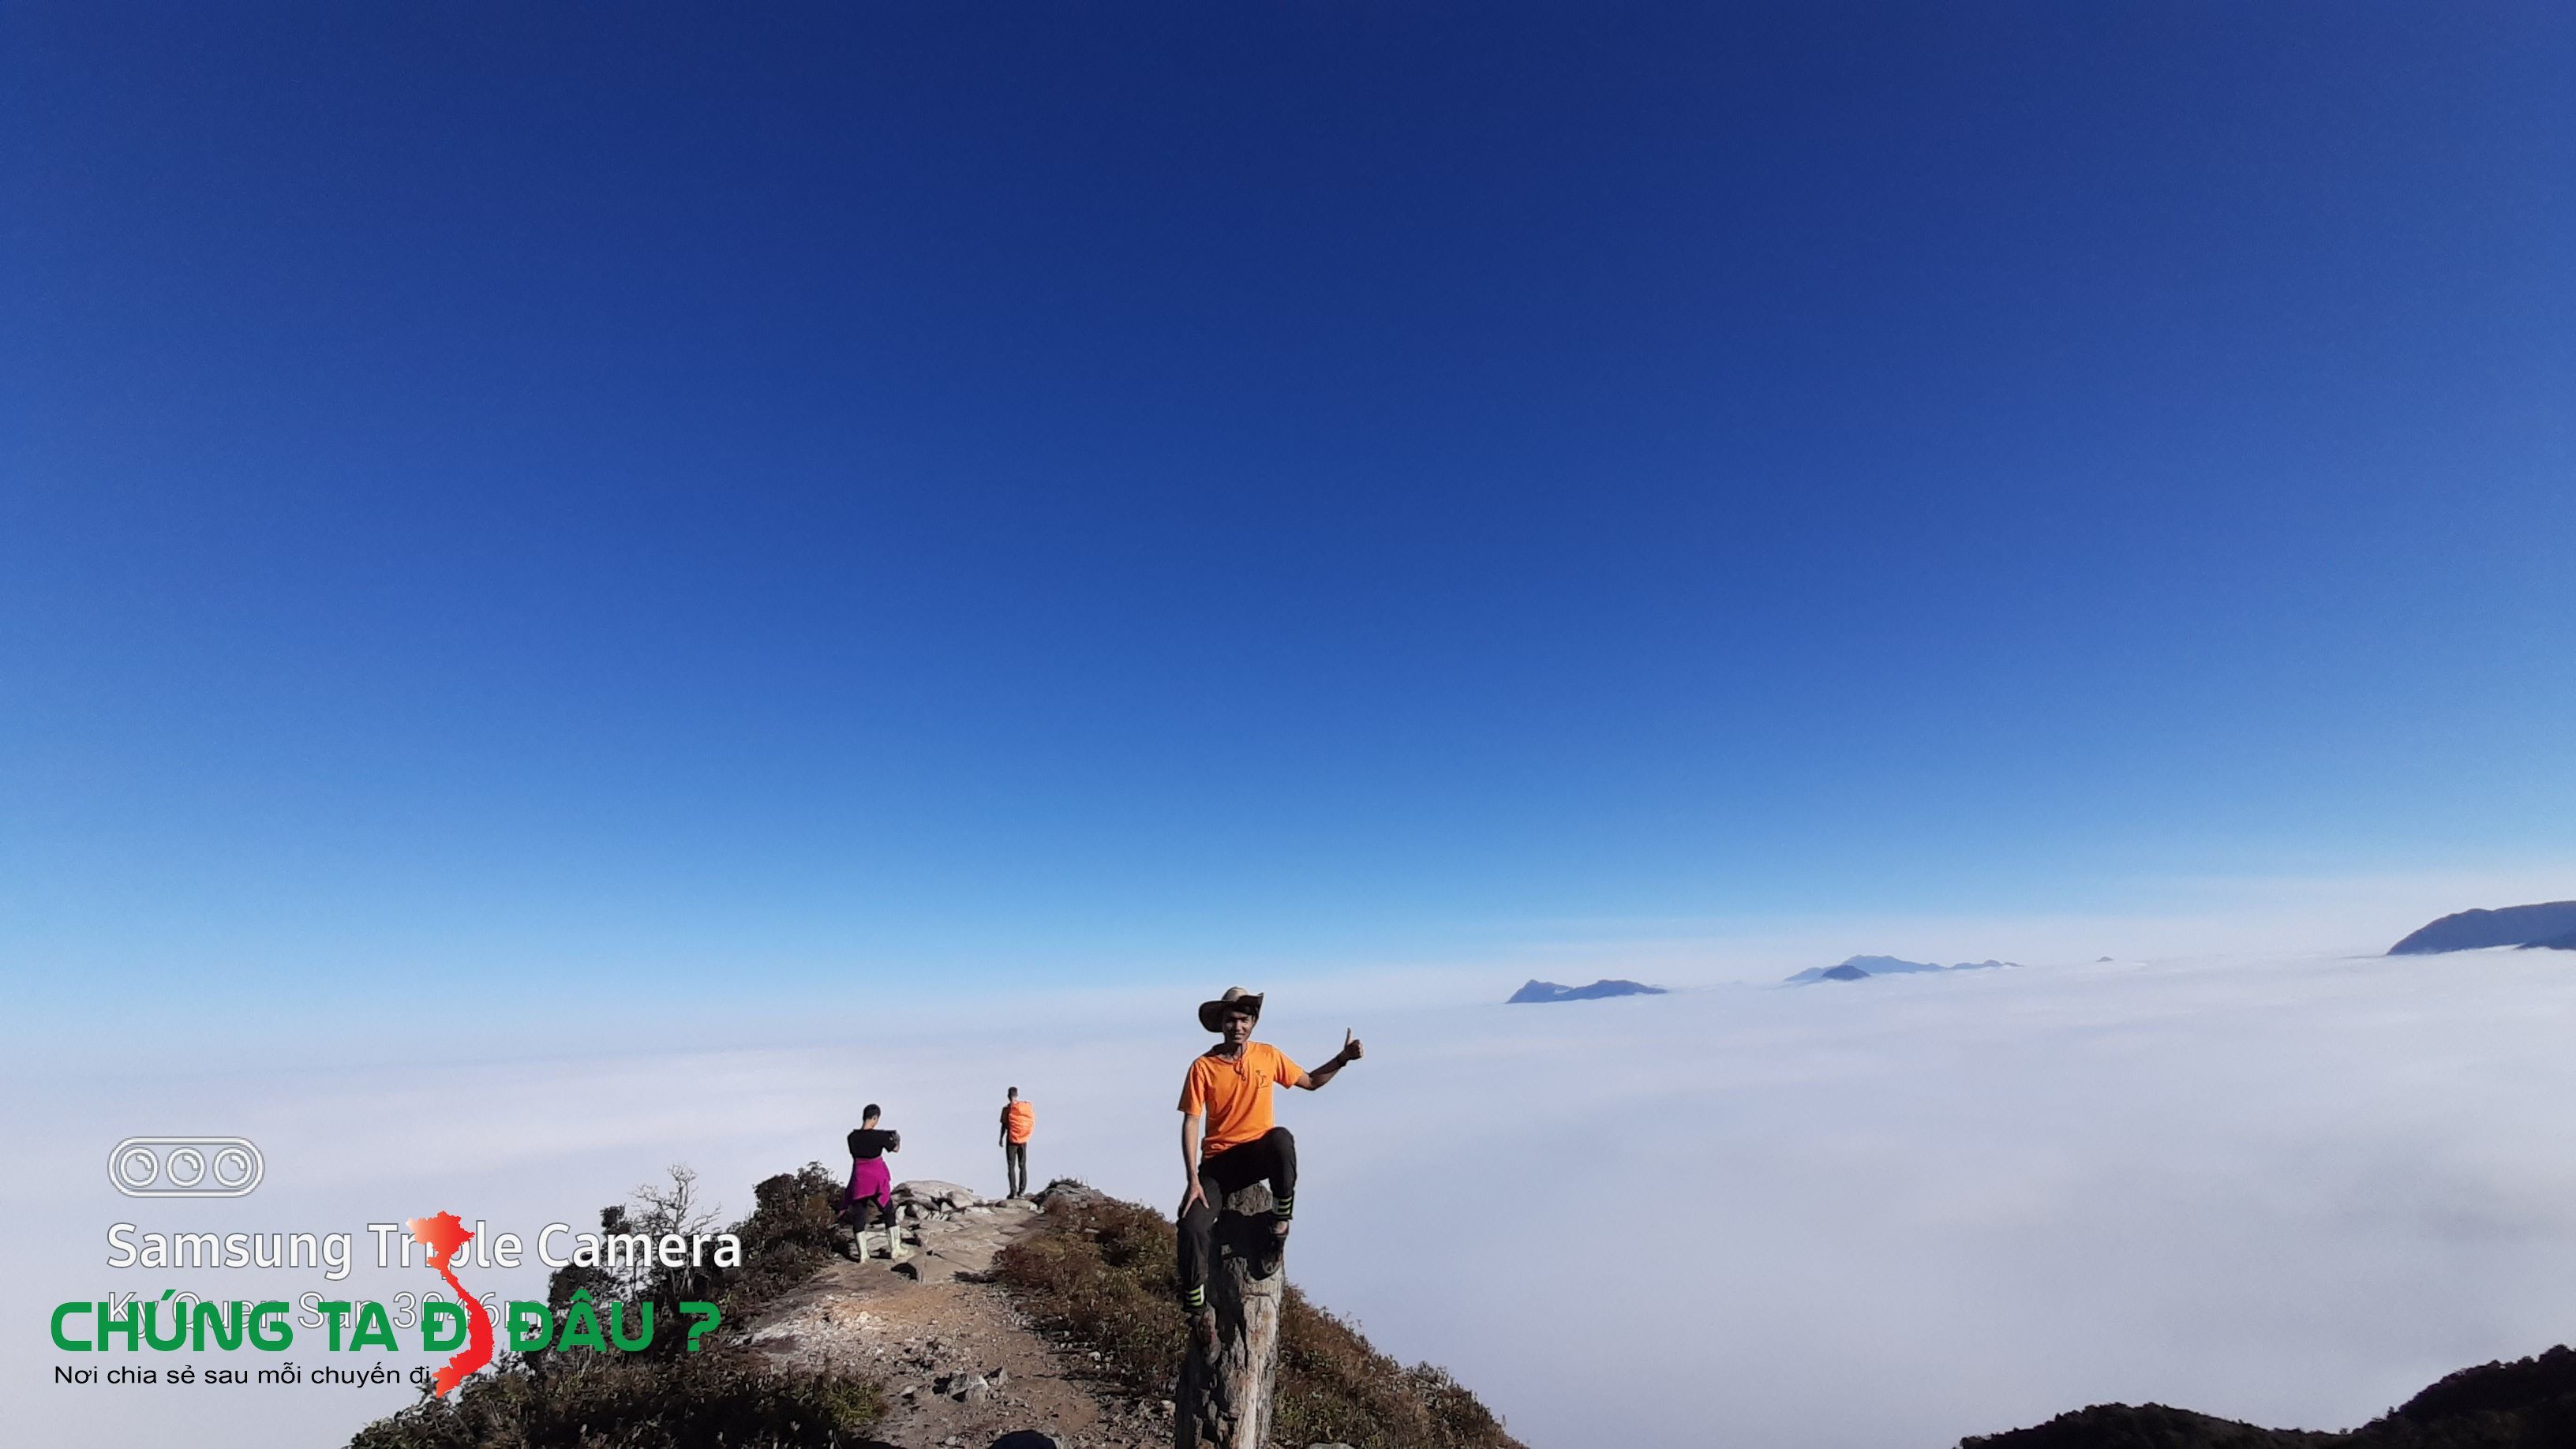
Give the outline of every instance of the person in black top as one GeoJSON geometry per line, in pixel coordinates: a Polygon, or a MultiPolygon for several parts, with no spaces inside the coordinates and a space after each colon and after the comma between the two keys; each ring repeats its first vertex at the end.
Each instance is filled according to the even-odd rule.
{"type": "Polygon", "coordinates": [[[883,1152],[900,1150],[900,1134],[895,1131],[874,1126],[881,1118],[881,1109],[875,1104],[869,1104],[863,1111],[863,1125],[847,1134],[848,1153],[855,1159],[879,1158],[883,1152]]]}
{"type": "Polygon", "coordinates": [[[854,1164],[846,1206],[854,1226],[864,1231],[870,1224],[872,1209],[875,1219],[890,1223],[895,1221],[890,1199],[891,1175],[883,1154],[900,1151],[900,1138],[897,1132],[878,1128],[881,1109],[873,1102],[864,1109],[862,1125],[848,1134],[847,1145],[854,1164]]]}

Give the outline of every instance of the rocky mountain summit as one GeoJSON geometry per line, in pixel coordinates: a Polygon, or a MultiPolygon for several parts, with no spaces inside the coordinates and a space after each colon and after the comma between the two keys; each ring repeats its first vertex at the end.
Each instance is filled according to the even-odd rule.
{"type": "Polygon", "coordinates": [[[2434,954],[2504,946],[2576,950],[2576,901],[2562,901],[2489,909],[2471,909],[2444,916],[2412,932],[2389,949],[2388,955],[2434,954]]]}
{"type": "MultiPolygon", "coordinates": [[[[1031,1198],[987,1200],[961,1184],[915,1179],[892,1189],[898,1225],[857,1230],[839,1210],[847,1192],[838,1175],[812,1164],[758,1183],[753,1212],[733,1225],[747,1251],[736,1269],[646,1265],[624,1280],[595,1267],[558,1269],[548,1294],[559,1315],[575,1291],[670,1305],[681,1299],[720,1301],[724,1319],[704,1344],[682,1352],[675,1337],[638,1350],[509,1352],[453,1394],[423,1401],[361,1429],[351,1449],[791,1449],[1164,1449],[1178,1440],[1185,1416],[1173,1396],[1190,1331],[1178,1305],[1171,1219],[1064,1179],[1031,1198]]],[[[1377,1352],[1356,1329],[1283,1284],[1277,1336],[1282,1353],[1263,1449],[1524,1449],[1470,1391],[1428,1363],[1406,1367],[1377,1352]]],[[[695,1176],[674,1168],[675,1190],[639,1189],[638,1202],[603,1209],[602,1226],[649,1231],[691,1218],[695,1176]]]]}
{"type": "Polygon", "coordinates": [[[1586,986],[1570,987],[1533,978],[1508,998],[1506,1005],[1586,1000],[1641,994],[1666,994],[1666,989],[1628,980],[1604,978],[1586,986]]]}

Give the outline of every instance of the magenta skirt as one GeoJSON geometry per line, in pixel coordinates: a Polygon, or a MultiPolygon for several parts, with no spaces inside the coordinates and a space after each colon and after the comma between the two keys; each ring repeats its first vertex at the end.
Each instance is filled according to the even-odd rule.
{"type": "Polygon", "coordinates": [[[891,1184],[890,1172],[884,1158],[855,1159],[848,1197],[850,1203],[873,1199],[882,1206],[889,1205],[891,1184]]]}

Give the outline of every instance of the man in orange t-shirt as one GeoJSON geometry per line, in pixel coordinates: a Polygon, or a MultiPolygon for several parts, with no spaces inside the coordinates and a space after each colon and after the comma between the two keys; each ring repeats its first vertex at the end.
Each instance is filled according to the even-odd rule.
{"type": "Polygon", "coordinates": [[[1191,1062],[1180,1100],[1187,1191],[1178,1216],[1178,1254],[1183,1300],[1203,1338],[1212,1337],[1214,1325],[1205,1300],[1207,1268],[1213,1260],[1214,1199],[1266,1179],[1275,1200],[1268,1256],[1274,1264],[1293,1215],[1296,1168],[1295,1142],[1288,1130],[1274,1125],[1270,1091],[1274,1085],[1319,1090],[1344,1066],[1364,1055],[1361,1043],[1347,1031],[1344,1048],[1312,1074],[1302,1069],[1274,1047],[1250,1041],[1264,997],[1235,987],[1198,1008],[1202,1028],[1221,1033],[1224,1040],[1191,1062]]]}
{"type": "Polygon", "coordinates": [[[1024,1198],[1027,1194],[1027,1176],[1026,1157],[1027,1144],[1033,1132],[1034,1116],[1033,1105],[1020,1099],[1018,1089],[1014,1086],[1007,1089],[1006,1103],[1000,1115],[1000,1145],[1004,1148],[1006,1160],[1006,1198],[1024,1198]]]}

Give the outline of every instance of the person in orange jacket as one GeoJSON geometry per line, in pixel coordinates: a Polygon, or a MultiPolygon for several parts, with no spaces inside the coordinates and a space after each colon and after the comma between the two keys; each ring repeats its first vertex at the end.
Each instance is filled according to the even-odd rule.
{"type": "Polygon", "coordinates": [[[1017,1086],[1007,1089],[1006,1102],[1000,1115],[1000,1145],[1004,1148],[1008,1198],[1023,1198],[1027,1197],[1027,1144],[1033,1132],[1034,1110],[1032,1103],[1021,1100],[1017,1086]]]}
{"type": "Polygon", "coordinates": [[[1264,997],[1235,986],[1197,1009],[1203,1029],[1221,1034],[1222,1041],[1192,1060],[1179,1102],[1187,1188],[1178,1216],[1178,1262],[1183,1303],[1201,1340],[1212,1338],[1215,1324],[1204,1293],[1213,1256],[1214,1202],[1252,1182],[1267,1180],[1274,1200],[1266,1257],[1274,1264],[1293,1218],[1297,1162],[1293,1134],[1273,1123],[1272,1086],[1318,1090],[1364,1051],[1361,1042],[1349,1031],[1342,1049],[1315,1070],[1307,1072],[1271,1045],[1251,1041],[1264,997]]]}

